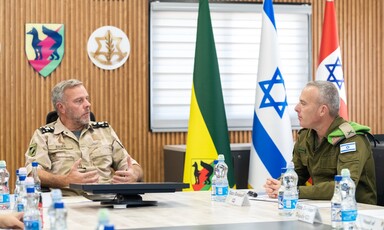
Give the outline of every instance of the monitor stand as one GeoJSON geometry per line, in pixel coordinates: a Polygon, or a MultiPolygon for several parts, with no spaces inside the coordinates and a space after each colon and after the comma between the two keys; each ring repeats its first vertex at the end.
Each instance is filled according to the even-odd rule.
{"type": "Polygon", "coordinates": [[[120,194],[116,194],[116,196],[111,200],[104,200],[99,202],[103,205],[109,205],[114,207],[115,208],[137,207],[142,206],[153,206],[157,204],[157,201],[149,201],[143,200],[141,196],[137,194],[133,195],[120,194]]]}

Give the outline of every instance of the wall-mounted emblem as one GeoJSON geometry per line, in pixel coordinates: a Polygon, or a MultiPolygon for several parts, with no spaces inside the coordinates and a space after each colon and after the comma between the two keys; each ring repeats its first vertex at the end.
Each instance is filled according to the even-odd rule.
{"type": "Polygon", "coordinates": [[[25,42],[25,48],[27,57],[30,64],[37,72],[44,77],[47,77],[60,64],[64,54],[64,24],[26,24],[25,29],[25,42]]]}
{"type": "Polygon", "coordinates": [[[102,69],[111,70],[118,68],[124,64],[128,58],[130,53],[130,43],[128,38],[124,32],[118,28],[111,26],[105,26],[99,28],[93,32],[88,41],[87,49],[89,57],[95,65],[102,69]]]}

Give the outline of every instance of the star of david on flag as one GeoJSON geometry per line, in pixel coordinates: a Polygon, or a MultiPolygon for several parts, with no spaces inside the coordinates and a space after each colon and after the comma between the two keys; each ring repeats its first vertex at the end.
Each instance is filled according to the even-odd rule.
{"type": "Polygon", "coordinates": [[[260,47],[255,101],[252,137],[252,146],[250,155],[249,178],[249,185],[258,191],[263,191],[263,185],[268,177],[278,178],[280,176],[282,167],[286,167],[287,162],[291,160],[292,156],[293,144],[291,125],[287,107],[288,107],[285,85],[283,75],[279,67],[279,57],[278,40],[274,14],[272,0],[265,0],[263,4],[262,25],[260,47]]]}
{"type": "Polygon", "coordinates": [[[336,62],[333,64],[325,64],[326,69],[329,71],[329,75],[328,76],[327,81],[334,82],[338,87],[341,91],[344,81],[342,73],[342,66],[341,61],[339,57],[337,57],[336,62]],[[341,74],[337,72],[334,72],[338,70],[341,71],[341,74]],[[339,77],[340,77],[341,75],[341,79],[336,78],[339,77]]]}
{"type": "Polygon", "coordinates": [[[316,73],[316,80],[322,80],[332,82],[337,86],[339,92],[340,100],[340,104],[339,115],[348,121],[347,99],[346,96],[346,91],[344,81],[344,77],[342,69],[341,53],[338,40],[338,36],[336,20],[336,15],[334,7],[334,0],[326,0],[325,10],[322,34],[319,57],[319,64],[316,73]]]}
{"type": "MultiPolygon", "coordinates": [[[[259,85],[263,91],[264,95],[264,96],[260,105],[260,108],[273,107],[279,115],[281,119],[283,115],[286,107],[288,106],[287,99],[286,95],[282,95],[284,96],[283,101],[276,101],[272,94],[272,90],[275,85],[280,84],[283,86],[283,89],[278,89],[285,91],[285,86],[283,78],[279,69],[280,68],[276,68],[276,70],[271,80],[263,81],[259,82],[259,85]]],[[[282,94],[278,95],[276,96],[282,96],[280,95],[282,94]]]]}

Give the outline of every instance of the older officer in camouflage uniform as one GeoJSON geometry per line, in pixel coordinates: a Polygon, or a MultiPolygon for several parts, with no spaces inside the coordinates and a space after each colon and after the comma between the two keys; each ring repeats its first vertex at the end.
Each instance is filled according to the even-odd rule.
{"type": "MultiPolygon", "coordinates": [[[[332,83],[325,81],[316,81],[314,82],[309,82],[303,90],[300,97],[300,101],[295,107],[302,129],[299,133],[298,139],[294,146],[293,159],[296,171],[299,177],[299,197],[311,199],[331,199],[334,191],[334,176],[340,173],[342,168],[348,168],[351,173],[351,177],[356,185],[356,198],[357,202],[372,204],[376,204],[377,200],[374,161],[370,144],[366,136],[370,129],[366,127],[353,122],[347,122],[338,115],[340,101],[337,89],[332,83]],[[313,186],[305,186],[306,181],[311,177],[313,186]]],[[[267,192],[270,197],[276,197],[281,183],[277,180],[269,178],[264,186],[267,192]]]]}
{"type": "Polygon", "coordinates": [[[111,126],[105,122],[90,122],[90,107],[89,96],[86,89],[80,81],[72,79],[60,82],[53,88],[51,96],[53,105],[59,116],[56,121],[40,128],[35,131],[30,142],[29,150],[26,153],[26,165],[28,172],[31,172],[31,162],[36,161],[39,163],[39,167],[38,174],[41,180],[43,186],[55,188],[66,188],[71,183],[129,183],[143,180],[143,172],[141,166],[133,159],[129,155],[111,126]]]}

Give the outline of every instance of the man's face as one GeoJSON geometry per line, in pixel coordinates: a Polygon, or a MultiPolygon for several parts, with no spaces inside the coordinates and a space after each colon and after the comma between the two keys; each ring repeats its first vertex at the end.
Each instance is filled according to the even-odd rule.
{"type": "Polygon", "coordinates": [[[319,124],[321,119],[321,107],[322,105],[318,102],[319,94],[318,90],[316,87],[310,86],[304,88],[300,96],[300,100],[299,102],[295,107],[295,111],[297,112],[299,121],[300,122],[300,126],[304,128],[313,128],[317,127],[317,124],[319,124]]]}
{"type": "Polygon", "coordinates": [[[80,85],[75,87],[66,89],[64,92],[63,101],[63,107],[65,115],[65,116],[75,124],[81,125],[85,125],[89,123],[90,119],[90,107],[91,105],[89,101],[89,96],[84,86],[80,85]]]}

